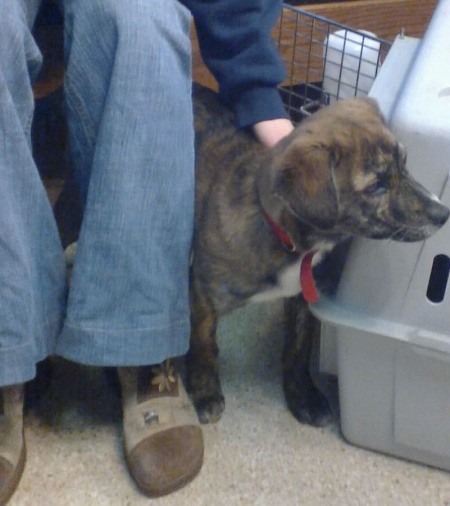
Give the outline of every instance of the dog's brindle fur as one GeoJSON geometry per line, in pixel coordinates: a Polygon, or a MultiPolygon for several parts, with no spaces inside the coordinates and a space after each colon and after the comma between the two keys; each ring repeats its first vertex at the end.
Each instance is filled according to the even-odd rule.
{"type": "MultiPolygon", "coordinates": [[[[374,101],[367,99],[351,99],[338,102],[316,113],[299,124],[291,134],[271,150],[262,147],[249,132],[236,130],[232,113],[218,101],[215,92],[195,86],[194,103],[196,138],[196,211],[191,285],[192,327],[191,347],[188,356],[188,386],[202,422],[218,420],[224,408],[224,398],[220,386],[217,357],[216,328],[219,317],[250,301],[285,295],[290,296],[301,290],[298,281],[286,290],[277,283],[290,270],[298,280],[299,259],[307,252],[316,251],[316,260],[339,243],[353,236],[410,241],[423,240],[441,227],[448,218],[449,210],[409,176],[406,169],[404,152],[384,122],[374,101]],[[288,251],[267,223],[264,213],[268,213],[290,237],[295,245],[295,252],[288,251]]],[[[291,318],[298,320],[297,331],[291,327],[287,334],[284,357],[284,386],[289,407],[300,421],[319,425],[329,418],[328,404],[311,380],[308,366],[312,335],[317,334],[318,323],[306,309],[306,304],[299,299],[287,308],[291,318]]]]}

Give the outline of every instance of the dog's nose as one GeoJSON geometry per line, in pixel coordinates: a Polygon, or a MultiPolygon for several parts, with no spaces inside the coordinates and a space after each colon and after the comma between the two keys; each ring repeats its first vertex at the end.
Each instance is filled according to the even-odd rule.
{"type": "Polygon", "coordinates": [[[447,221],[450,216],[450,209],[446,206],[436,201],[433,201],[428,211],[431,219],[433,223],[440,227],[442,227],[447,221]]]}

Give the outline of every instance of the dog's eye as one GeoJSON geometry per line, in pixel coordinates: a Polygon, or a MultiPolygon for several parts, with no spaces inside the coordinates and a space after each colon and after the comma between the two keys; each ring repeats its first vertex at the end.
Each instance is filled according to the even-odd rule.
{"type": "Polygon", "coordinates": [[[387,189],[381,180],[377,180],[377,181],[373,183],[364,189],[364,193],[369,196],[379,196],[385,193],[387,189]]]}

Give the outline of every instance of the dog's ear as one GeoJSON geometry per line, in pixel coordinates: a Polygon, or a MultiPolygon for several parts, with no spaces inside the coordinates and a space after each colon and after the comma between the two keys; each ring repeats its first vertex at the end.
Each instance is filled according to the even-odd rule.
{"type": "Polygon", "coordinates": [[[333,167],[338,161],[334,159],[336,155],[331,152],[326,145],[309,140],[296,138],[287,144],[280,158],[280,162],[276,168],[273,189],[274,194],[284,202],[293,214],[302,221],[324,230],[332,228],[336,221],[338,213],[338,199],[333,172],[333,167]]]}

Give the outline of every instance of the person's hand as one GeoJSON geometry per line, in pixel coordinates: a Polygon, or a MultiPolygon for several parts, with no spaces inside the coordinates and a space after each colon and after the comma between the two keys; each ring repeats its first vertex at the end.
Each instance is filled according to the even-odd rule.
{"type": "Polygon", "coordinates": [[[295,128],[289,119],[283,118],[276,119],[259,122],[253,125],[253,130],[256,137],[263,145],[270,148],[276,145],[279,141],[290,133],[295,128]]]}

